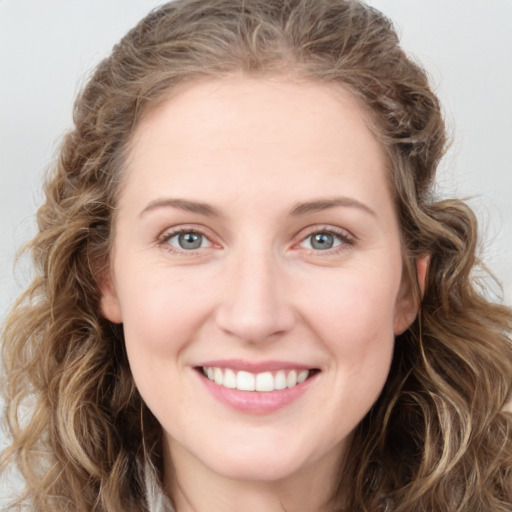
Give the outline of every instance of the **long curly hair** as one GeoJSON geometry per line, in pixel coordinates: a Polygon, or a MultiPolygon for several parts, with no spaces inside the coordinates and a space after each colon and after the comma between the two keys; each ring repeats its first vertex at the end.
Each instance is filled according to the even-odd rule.
{"type": "Polygon", "coordinates": [[[512,313],[491,300],[475,274],[477,238],[476,219],[469,207],[457,200],[437,201],[433,194],[434,176],[447,142],[440,106],[424,71],[403,53],[391,22],[376,10],[354,0],[177,0],[152,11],[115,46],[110,56],[100,64],[74,105],[74,128],[64,137],[58,158],[45,183],[46,200],[37,213],[39,232],[30,244],[36,271],[35,279],[8,316],[3,333],[5,423],[12,441],[1,457],[2,470],[15,463],[26,482],[25,492],[12,504],[12,511],[28,504],[32,512],[156,511],[154,485],[162,475],[161,429],[136,390],[125,353],[122,329],[101,316],[99,280],[108,267],[116,205],[131,136],[143,115],[166,99],[178,85],[235,73],[247,76],[285,76],[342,86],[350,91],[368,113],[369,123],[386,154],[390,182],[401,230],[405,272],[420,308],[414,324],[396,339],[390,376],[379,399],[355,431],[334,501],[344,496],[346,510],[373,512],[386,509],[396,512],[426,511],[509,512],[512,508],[512,418],[505,408],[512,386],[512,313]],[[421,298],[416,271],[417,258],[430,258],[425,290],[421,298]]]}

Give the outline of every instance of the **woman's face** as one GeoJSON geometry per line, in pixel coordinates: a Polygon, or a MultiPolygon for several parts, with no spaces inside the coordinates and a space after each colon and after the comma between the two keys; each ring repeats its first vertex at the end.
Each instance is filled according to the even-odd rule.
{"type": "Polygon", "coordinates": [[[403,331],[416,315],[406,287],[403,283],[399,230],[387,181],[383,152],[366,124],[363,112],[345,89],[292,81],[234,78],[190,85],[150,113],[136,130],[117,211],[110,281],[103,282],[102,311],[112,322],[123,322],[128,357],[138,390],[164,429],[167,460],[213,474],[244,480],[280,480],[304,471],[331,472],[339,462],[353,430],[375,402],[388,376],[395,334],[403,331]]]}

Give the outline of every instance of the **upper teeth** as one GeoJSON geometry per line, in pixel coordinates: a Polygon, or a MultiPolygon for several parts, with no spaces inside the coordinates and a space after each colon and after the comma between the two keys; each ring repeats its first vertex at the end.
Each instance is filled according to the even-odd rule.
{"type": "Polygon", "coordinates": [[[274,373],[269,371],[255,374],[245,371],[235,371],[231,369],[224,369],[217,367],[202,367],[203,372],[208,379],[222,386],[243,391],[261,391],[266,392],[293,387],[305,381],[309,375],[309,370],[289,370],[291,371],[280,370],[274,373]]]}

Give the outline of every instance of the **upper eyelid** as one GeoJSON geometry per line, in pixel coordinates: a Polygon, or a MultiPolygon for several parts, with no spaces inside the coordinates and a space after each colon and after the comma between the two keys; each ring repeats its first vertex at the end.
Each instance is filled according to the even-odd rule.
{"type": "MultiPolygon", "coordinates": [[[[219,242],[215,242],[216,237],[210,232],[212,231],[202,227],[198,227],[194,225],[180,225],[173,227],[168,227],[159,234],[156,239],[156,243],[159,245],[167,244],[171,239],[183,233],[195,233],[206,238],[211,245],[211,246],[220,245],[219,242]]],[[[200,248],[187,251],[177,248],[173,248],[177,252],[192,252],[208,249],[208,248],[200,248]]]]}
{"type": "Polygon", "coordinates": [[[349,231],[343,228],[337,227],[330,225],[314,225],[306,229],[306,234],[303,229],[298,235],[300,239],[292,244],[292,249],[301,249],[311,255],[322,257],[326,257],[338,255],[344,253],[348,249],[353,247],[357,240],[357,238],[349,231]],[[341,243],[332,247],[332,248],[321,250],[305,247],[301,247],[313,234],[328,233],[338,238],[341,243]]]}
{"type": "Polygon", "coordinates": [[[198,226],[193,224],[185,225],[179,225],[172,227],[168,227],[162,231],[158,236],[158,239],[171,237],[181,233],[187,232],[191,232],[199,234],[209,238],[213,237],[212,231],[204,227],[198,226]]]}
{"type": "Polygon", "coordinates": [[[296,236],[302,239],[302,240],[316,233],[324,233],[322,232],[331,233],[343,237],[349,238],[355,241],[357,238],[352,232],[346,229],[337,226],[327,225],[312,225],[302,229],[296,236]]]}

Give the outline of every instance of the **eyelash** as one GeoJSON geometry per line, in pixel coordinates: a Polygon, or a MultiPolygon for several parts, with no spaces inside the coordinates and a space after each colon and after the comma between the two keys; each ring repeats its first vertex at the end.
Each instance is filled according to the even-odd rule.
{"type": "Polygon", "coordinates": [[[314,235],[325,234],[333,236],[340,240],[340,243],[332,248],[323,250],[307,249],[311,254],[327,256],[331,255],[335,255],[351,246],[353,246],[356,240],[349,232],[340,228],[335,228],[331,226],[316,226],[302,238],[298,245],[302,244],[313,237],[314,235]]]}
{"type": "Polygon", "coordinates": [[[197,249],[188,250],[175,247],[170,244],[170,240],[178,236],[186,234],[194,234],[199,236],[208,241],[210,245],[213,245],[209,237],[199,229],[192,228],[188,228],[184,227],[169,232],[165,232],[158,240],[158,245],[162,247],[166,250],[174,254],[186,256],[189,256],[197,253],[197,251],[204,248],[201,247],[197,249]]]}
{"type": "MultiPolygon", "coordinates": [[[[333,228],[332,226],[317,226],[300,239],[293,247],[299,246],[315,235],[323,234],[332,236],[338,239],[340,243],[329,249],[322,250],[311,248],[305,248],[310,254],[329,256],[340,252],[347,248],[346,246],[352,246],[355,242],[355,238],[345,230],[333,228]]],[[[168,242],[176,237],[185,234],[194,234],[199,236],[208,241],[209,245],[214,245],[209,236],[199,229],[184,227],[164,233],[158,240],[158,245],[164,248],[168,251],[174,254],[186,256],[197,254],[196,252],[206,247],[201,247],[189,250],[175,247],[168,242]]]]}

